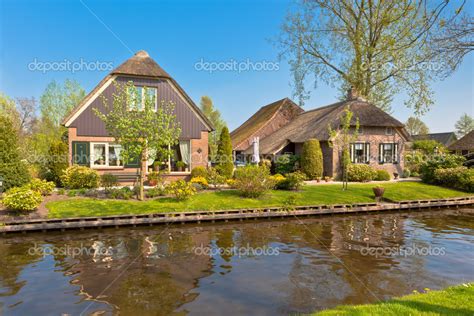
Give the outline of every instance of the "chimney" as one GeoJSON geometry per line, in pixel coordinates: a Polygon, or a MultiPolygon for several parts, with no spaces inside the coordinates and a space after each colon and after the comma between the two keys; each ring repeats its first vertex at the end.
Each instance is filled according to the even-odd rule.
{"type": "Polygon", "coordinates": [[[347,96],[347,100],[352,100],[356,99],[360,96],[358,91],[357,90],[357,89],[352,86],[351,86],[349,90],[348,91],[347,96]]]}

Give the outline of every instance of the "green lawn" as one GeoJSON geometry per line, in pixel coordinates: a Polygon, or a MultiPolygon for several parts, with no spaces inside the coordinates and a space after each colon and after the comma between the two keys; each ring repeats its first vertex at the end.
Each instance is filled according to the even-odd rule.
{"type": "Polygon", "coordinates": [[[313,314],[318,316],[339,315],[431,315],[474,315],[474,284],[471,283],[448,288],[440,291],[431,291],[425,294],[414,294],[391,300],[384,302],[374,304],[350,306],[343,306],[313,314]]]}
{"type": "MultiPolygon", "coordinates": [[[[181,211],[204,210],[215,210],[257,207],[281,206],[288,197],[293,194],[297,196],[297,205],[339,204],[344,203],[373,202],[374,198],[372,190],[373,184],[349,184],[349,191],[342,191],[340,185],[306,186],[301,192],[281,191],[272,191],[259,199],[241,198],[236,191],[231,190],[200,193],[185,201],[179,202],[172,198],[164,198],[146,201],[103,200],[88,198],[77,198],[50,202],[45,205],[49,210],[48,217],[53,218],[96,216],[127,214],[138,214],[181,211]]],[[[385,197],[394,201],[413,199],[444,198],[469,195],[467,193],[440,187],[428,185],[417,182],[400,182],[396,183],[384,183],[385,190],[385,197]]]]}

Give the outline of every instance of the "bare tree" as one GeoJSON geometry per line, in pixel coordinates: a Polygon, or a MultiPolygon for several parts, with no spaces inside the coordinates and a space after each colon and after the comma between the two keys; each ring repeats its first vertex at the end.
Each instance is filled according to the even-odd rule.
{"type": "Polygon", "coordinates": [[[36,99],[33,97],[29,98],[23,97],[21,98],[16,98],[16,105],[19,116],[19,130],[25,133],[30,133],[32,129],[32,126],[35,120],[36,116],[36,110],[37,108],[36,103],[36,99]]]}

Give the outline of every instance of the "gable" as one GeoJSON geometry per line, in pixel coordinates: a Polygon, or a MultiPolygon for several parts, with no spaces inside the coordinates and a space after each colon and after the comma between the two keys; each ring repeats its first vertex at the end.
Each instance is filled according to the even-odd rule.
{"type": "Polygon", "coordinates": [[[157,88],[158,104],[163,100],[173,102],[175,106],[174,112],[182,130],[181,139],[200,138],[202,130],[211,131],[212,128],[205,119],[189,98],[174,81],[167,78],[150,78],[116,75],[105,79],[88,95],[82,104],[65,122],[65,127],[76,127],[78,136],[109,136],[105,128],[105,124],[95,114],[93,110],[95,108],[102,112],[106,112],[102,99],[102,95],[110,102],[112,102],[116,88],[113,82],[124,84],[132,80],[136,85],[140,85],[157,88]]]}

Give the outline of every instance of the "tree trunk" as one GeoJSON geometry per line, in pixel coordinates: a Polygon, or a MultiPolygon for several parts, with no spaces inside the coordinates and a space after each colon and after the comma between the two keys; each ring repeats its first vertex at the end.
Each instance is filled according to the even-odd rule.
{"type": "Polygon", "coordinates": [[[139,200],[143,201],[144,199],[144,174],[142,166],[140,168],[140,173],[139,190],[139,200]]]}

